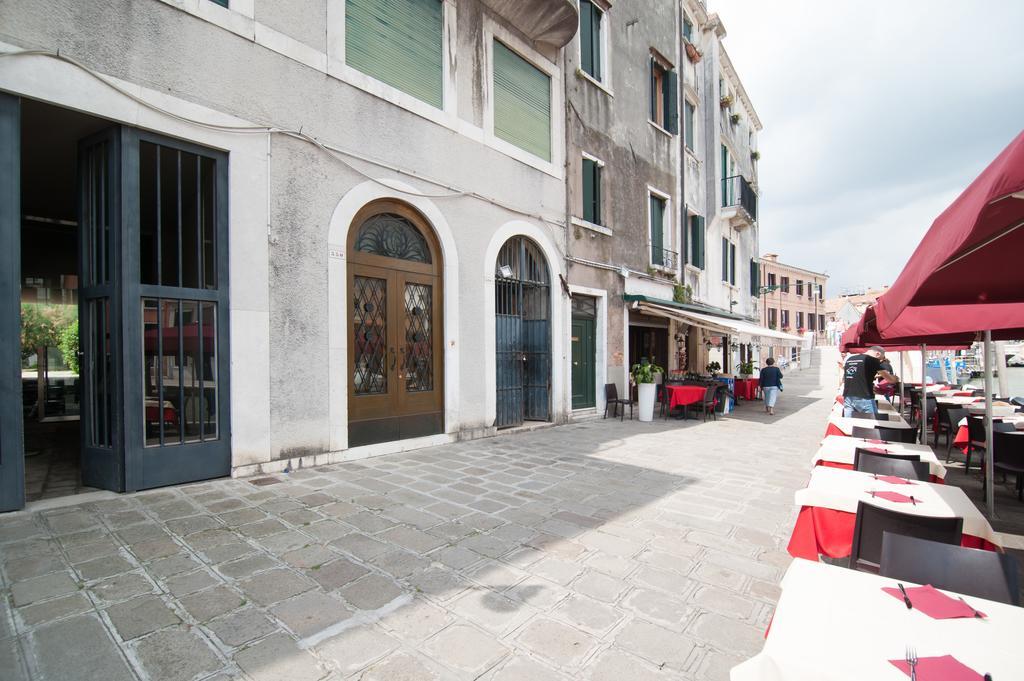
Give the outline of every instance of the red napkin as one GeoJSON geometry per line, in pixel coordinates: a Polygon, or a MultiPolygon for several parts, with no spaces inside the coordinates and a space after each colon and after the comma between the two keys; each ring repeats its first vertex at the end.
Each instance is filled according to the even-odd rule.
{"type": "MultiPolygon", "coordinates": [[[[868,493],[875,497],[898,503],[912,503],[910,496],[907,496],[900,493],[887,491],[875,491],[873,492],[869,491],[868,493]]],[[[920,500],[915,499],[914,503],[921,503],[920,500]]]]}
{"type": "MultiPolygon", "coordinates": [[[[983,681],[983,676],[965,665],[951,655],[945,655],[940,657],[919,657],[916,667],[917,678],[921,681],[983,681]]],[[[910,673],[910,665],[903,659],[888,661],[902,671],[909,677],[910,673]]]]}
{"type": "Polygon", "coordinates": [[[885,443],[885,441],[880,439],[867,439],[866,441],[872,444],[881,444],[885,443]]]}
{"type": "MultiPolygon", "coordinates": [[[[906,588],[907,596],[911,602],[913,608],[935,619],[970,618],[975,616],[975,610],[963,600],[951,597],[929,585],[906,588]]],[[[903,595],[898,588],[884,587],[882,590],[903,602],[903,595]]],[[[987,616],[979,611],[982,617],[987,616]]]]}
{"type": "Polygon", "coordinates": [[[911,485],[915,483],[908,480],[900,477],[887,475],[881,476],[876,476],[876,479],[890,484],[907,485],[911,485]]]}

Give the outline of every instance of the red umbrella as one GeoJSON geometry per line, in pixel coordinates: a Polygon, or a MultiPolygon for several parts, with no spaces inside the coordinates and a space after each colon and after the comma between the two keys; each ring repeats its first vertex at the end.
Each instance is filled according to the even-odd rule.
{"type": "Polygon", "coordinates": [[[920,349],[920,344],[927,344],[932,350],[952,350],[969,348],[977,338],[977,331],[931,335],[918,335],[883,338],[877,329],[876,308],[873,304],[867,308],[858,323],[848,327],[841,338],[840,347],[843,352],[850,352],[877,345],[892,351],[908,351],[920,349]]]}
{"type": "Polygon", "coordinates": [[[1007,329],[1024,327],[1024,267],[1020,259],[1024,251],[1024,135],[1023,131],[934,222],[894,284],[876,303],[877,329],[888,338],[967,331],[1007,329]]]}

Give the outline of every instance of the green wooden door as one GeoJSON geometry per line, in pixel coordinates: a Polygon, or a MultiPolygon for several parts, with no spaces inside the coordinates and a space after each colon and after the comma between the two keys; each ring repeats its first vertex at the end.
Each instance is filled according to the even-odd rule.
{"type": "Polygon", "coordinates": [[[595,388],[596,373],[595,338],[595,319],[573,318],[572,322],[572,342],[571,346],[572,364],[572,409],[592,408],[596,405],[595,388]]]}

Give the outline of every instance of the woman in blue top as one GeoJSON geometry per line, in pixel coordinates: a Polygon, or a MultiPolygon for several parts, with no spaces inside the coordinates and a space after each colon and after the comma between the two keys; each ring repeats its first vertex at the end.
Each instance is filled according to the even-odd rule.
{"type": "Polygon", "coordinates": [[[774,365],[775,363],[773,358],[769,357],[765,361],[766,366],[760,370],[759,384],[764,396],[766,410],[769,415],[774,415],[774,407],[779,393],[782,389],[782,373],[780,369],[774,365]]]}

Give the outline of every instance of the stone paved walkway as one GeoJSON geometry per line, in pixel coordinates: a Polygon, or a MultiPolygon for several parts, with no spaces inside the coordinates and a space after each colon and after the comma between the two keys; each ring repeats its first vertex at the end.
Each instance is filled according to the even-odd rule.
{"type": "Polygon", "coordinates": [[[260,486],[252,480],[219,480],[31,514],[0,516],[0,675],[6,680],[154,680],[485,679],[490,681],[564,679],[726,679],[731,665],[759,650],[778,592],[776,584],[790,559],[783,549],[793,518],[792,494],[807,478],[809,460],[831,402],[831,390],[816,391],[817,372],[789,375],[776,417],[769,419],[757,402],[718,422],[678,421],[647,423],[598,420],[273,476],[281,482],[260,486]]]}

